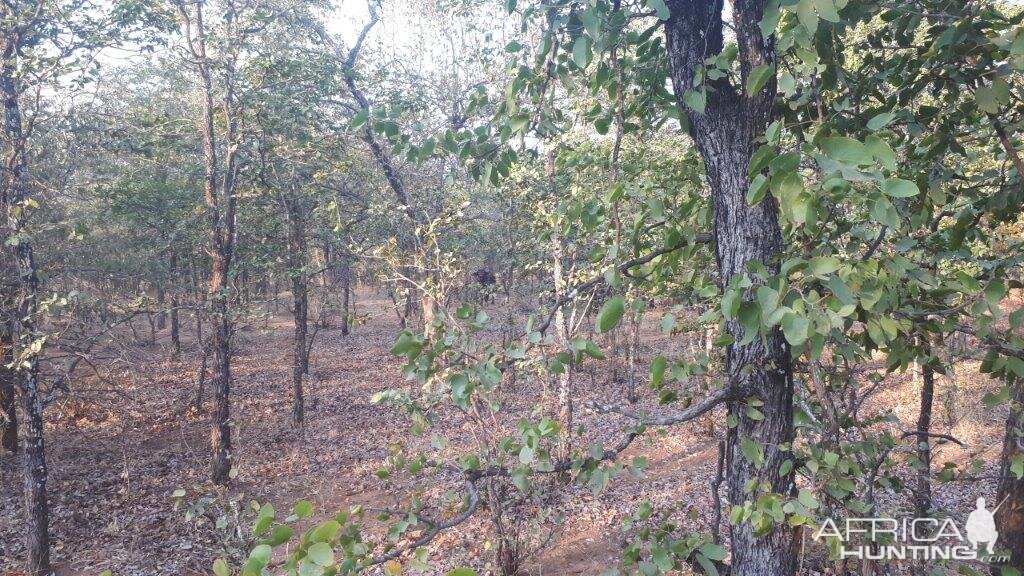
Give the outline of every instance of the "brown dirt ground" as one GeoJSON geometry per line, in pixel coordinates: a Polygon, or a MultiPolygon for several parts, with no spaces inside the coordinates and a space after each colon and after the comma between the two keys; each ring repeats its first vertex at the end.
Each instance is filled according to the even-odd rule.
{"type": "MultiPolygon", "coordinates": [[[[231,409],[238,425],[234,439],[239,475],[227,490],[208,484],[208,416],[191,410],[198,358],[189,344],[180,361],[167,361],[165,345],[145,349],[111,381],[79,393],[50,407],[47,427],[53,551],[61,576],[97,575],[108,568],[117,576],[210,574],[211,561],[222,553],[218,532],[207,519],[186,522],[183,511],[174,509],[170,494],[181,487],[192,501],[203,495],[271,502],[278,511],[288,511],[296,500],[309,498],[321,515],[357,504],[388,506],[407,501],[413,481],[399,474],[383,481],[374,474],[385,463],[390,445],[408,439],[409,419],[395,408],[370,404],[372,393],[404,385],[398,362],[388,354],[398,324],[382,298],[365,291],[360,302],[370,319],[345,338],[337,328],[320,329],[313,352],[306,430],[299,434],[290,423],[290,324],[286,312],[237,334],[231,409]]],[[[660,434],[651,432],[624,454],[626,459],[643,454],[651,463],[644,479],[622,477],[596,498],[587,487],[572,485],[534,506],[534,511],[561,510],[563,521],[527,524],[524,532],[551,543],[529,562],[530,575],[597,575],[617,564],[624,538],[619,524],[646,498],[657,507],[677,507],[676,517],[684,528],[707,529],[712,501],[709,492],[724,415],[720,409],[710,416],[660,434]]],[[[952,444],[939,445],[934,462],[965,461],[967,454],[995,462],[1002,435],[1000,416],[979,409],[943,411],[937,397],[935,431],[954,434],[968,445],[965,451],[952,444]]],[[[426,574],[438,574],[457,565],[469,565],[488,574],[489,523],[483,510],[476,517],[439,537],[431,546],[433,566],[426,574]]],[[[23,551],[18,532],[20,521],[20,464],[17,457],[0,456],[0,575],[14,575],[23,551]]],[[[916,417],[916,387],[909,374],[893,375],[867,412],[893,409],[908,430],[916,417]]],[[[978,379],[974,363],[956,365],[956,378],[942,378],[937,394],[965,394],[972,406],[991,385],[978,379]]],[[[580,404],[592,399],[605,402],[621,397],[621,383],[608,382],[608,369],[599,367],[577,377],[580,404]]],[[[937,485],[935,503],[952,513],[963,514],[977,493],[994,491],[990,484],[978,483],[937,485]]],[[[644,359],[668,346],[681,354],[684,345],[656,330],[660,314],[650,313],[644,323],[644,359]]],[[[615,444],[625,420],[581,413],[589,437],[615,444]]],[[[526,383],[508,413],[526,415],[544,394],[537,383],[526,383]]],[[[463,422],[457,417],[441,421],[433,431],[453,442],[451,452],[456,452],[463,422]]],[[[908,496],[892,494],[895,507],[908,496]]],[[[655,407],[650,397],[640,404],[655,407]]],[[[457,492],[458,483],[444,488],[457,492]]]]}

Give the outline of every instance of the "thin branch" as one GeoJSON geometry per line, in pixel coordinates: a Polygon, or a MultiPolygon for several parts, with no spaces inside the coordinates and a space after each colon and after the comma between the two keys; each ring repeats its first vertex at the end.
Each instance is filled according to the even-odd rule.
{"type": "Polygon", "coordinates": [[[701,403],[674,414],[658,416],[650,416],[619,405],[604,405],[594,402],[590,402],[586,405],[601,414],[610,413],[615,413],[634,420],[643,425],[664,426],[670,426],[692,420],[708,412],[720,404],[733,399],[735,395],[730,388],[722,388],[713,392],[701,403]]]}

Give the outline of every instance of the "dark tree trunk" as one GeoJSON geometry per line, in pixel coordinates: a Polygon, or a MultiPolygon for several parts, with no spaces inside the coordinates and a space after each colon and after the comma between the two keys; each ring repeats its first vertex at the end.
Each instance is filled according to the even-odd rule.
{"type": "Polygon", "coordinates": [[[167,318],[167,314],[165,310],[166,296],[166,289],[162,286],[157,287],[157,302],[159,311],[156,318],[156,330],[162,330],[166,328],[167,318]]]}
{"type": "MultiPolygon", "coordinates": [[[[733,4],[733,18],[740,55],[740,87],[732,86],[726,78],[704,81],[708,100],[704,112],[684,107],[683,94],[691,88],[696,67],[723,49],[722,1],[677,0],[669,2],[671,16],[664,27],[674,89],[681,107],[685,109],[690,125],[690,132],[705,163],[715,216],[714,237],[717,261],[723,288],[734,274],[743,274],[749,262],[762,262],[771,273],[777,273],[783,247],[777,207],[770,197],[751,207],[746,202],[749,160],[770,120],[776,89],[774,76],[752,97],[742,90],[752,69],[759,65],[775,65],[774,39],[763,37],[759,27],[763,14],[764,0],[736,0],[733,4]]],[[[795,492],[793,471],[780,475],[780,466],[792,456],[778,447],[793,441],[792,372],[789,347],[778,328],[742,347],[743,328],[736,319],[726,325],[736,342],[728,346],[726,357],[727,384],[737,398],[759,397],[765,417],[759,421],[748,417],[746,400],[730,401],[728,409],[737,424],[728,434],[727,466],[729,502],[736,507],[757,500],[764,486],[786,498],[795,492]],[[744,440],[756,442],[763,450],[763,463],[754,463],[744,456],[739,445],[744,440]],[[746,489],[756,484],[754,493],[746,489]]],[[[799,540],[796,531],[785,523],[772,525],[766,534],[756,537],[750,524],[745,522],[730,526],[732,553],[731,574],[735,576],[790,575],[796,572],[799,540]]],[[[751,290],[743,298],[752,299],[751,290]]]]}
{"type": "MultiPolygon", "coordinates": [[[[930,437],[929,437],[934,393],[934,370],[927,358],[922,368],[922,386],[916,432],[918,466],[917,487],[915,493],[915,513],[918,518],[928,517],[931,506],[931,484],[930,480],[931,464],[930,437]]],[[[925,350],[930,352],[930,346],[926,346],[925,350]]]]}
{"type": "MultiPolygon", "coordinates": [[[[19,238],[16,242],[6,241],[2,249],[11,250],[4,258],[3,278],[16,286],[12,299],[14,306],[9,310],[15,317],[9,324],[9,343],[27,346],[41,336],[37,330],[39,280],[31,240],[27,237],[18,238],[15,234],[24,230],[24,213],[19,209],[29,194],[25,179],[27,138],[22,129],[23,120],[18,98],[17,80],[19,73],[17,66],[24,31],[19,25],[7,29],[0,48],[0,95],[3,99],[5,148],[3,178],[3,188],[0,192],[0,216],[3,220],[0,236],[7,239],[19,238]]],[[[18,391],[25,420],[23,435],[24,534],[26,539],[28,576],[45,576],[51,573],[48,529],[47,472],[45,453],[42,394],[39,385],[39,352],[27,354],[12,379],[13,387],[18,391]]],[[[13,15],[6,9],[1,13],[7,19],[13,15]]]]}
{"type": "Polygon", "coordinates": [[[180,327],[178,310],[179,304],[179,299],[175,293],[170,299],[171,309],[169,314],[170,318],[170,334],[172,346],[172,358],[177,359],[180,355],[181,350],[180,333],[180,327]]]}
{"type": "Polygon", "coordinates": [[[201,413],[203,409],[205,384],[207,376],[207,369],[210,352],[210,345],[202,346],[202,357],[199,369],[197,375],[197,388],[194,406],[197,413],[201,413]]]}
{"type": "Polygon", "coordinates": [[[342,335],[348,335],[350,331],[351,313],[350,315],[351,267],[347,256],[343,256],[341,260],[341,282],[342,298],[341,331],[342,335]]]}
{"type": "Polygon", "coordinates": [[[283,198],[288,214],[289,233],[288,242],[289,272],[291,276],[291,288],[293,299],[294,341],[292,385],[293,391],[293,420],[296,425],[302,426],[304,422],[304,409],[303,386],[304,377],[308,372],[308,351],[307,344],[308,322],[308,281],[306,271],[307,247],[303,211],[300,200],[293,195],[283,198]]]}
{"type": "Polygon", "coordinates": [[[223,171],[218,166],[212,74],[206,51],[203,3],[197,2],[194,9],[194,37],[189,41],[200,82],[202,111],[201,122],[204,158],[204,205],[208,221],[211,264],[209,287],[212,339],[212,349],[214,357],[213,380],[215,404],[211,428],[211,442],[212,456],[211,474],[214,484],[225,484],[230,480],[233,463],[231,440],[230,400],[231,320],[229,309],[229,276],[234,248],[235,228],[235,201],[234,186],[237,145],[235,138],[237,121],[233,114],[233,62],[229,59],[225,61],[223,75],[225,86],[221,109],[227,116],[225,139],[227,143],[223,171]],[[218,191],[218,174],[222,178],[218,191]]]}
{"type": "Polygon", "coordinates": [[[22,408],[26,418],[24,440],[24,483],[25,529],[28,558],[28,573],[32,576],[49,576],[51,572],[48,521],[49,512],[46,489],[47,471],[45,456],[43,409],[36,373],[38,367],[34,359],[30,368],[25,368],[22,374],[22,408]]]}
{"type": "Polygon", "coordinates": [[[6,331],[0,335],[0,371],[0,450],[14,453],[18,451],[18,422],[16,388],[16,372],[6,367],[13,359],[13,344],[10,337],[9,326],[6,331]]]}
{"type": "Polygon", "coordinates": [[[214,391],[215,404],[212,423],[211,446],[213,455],[212,468],[212,480],[218,484],[226,484],[230,478],[230,471],[232,467],[230,407],[230,386],[231,382],[230,369],[230,320],[228,316],[226,289],[223,280],[227,273],[227,264],[223,258],[215,257],[210,287],[212,306],[212,348],[214,359],[212,384],[214,391]]]}
{"type": "Polygon", "coordinates": [[[1024,458],[1024,383],[1019,381],[1012,384],[1013,396],[1010,415],[1007,420],[1002,456],[1001,471],[997,500],[998,509],[995,514],[996,525],[999,536],[998,548],[1008,550],[1010,555],[1009,565],[1018,568],[1024,566],[1024,477],[1017,477],[1011,470],[1015,459],[1024,458]]]}

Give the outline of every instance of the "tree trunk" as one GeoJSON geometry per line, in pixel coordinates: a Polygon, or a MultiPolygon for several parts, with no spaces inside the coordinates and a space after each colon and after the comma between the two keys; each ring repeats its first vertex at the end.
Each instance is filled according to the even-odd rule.
{"type": "Polygon", "coordinates": [[[640,330],[642,322],[643,313],[630,310],[630,328],[628,336],[626,359],[627,363],[626,370],[626,395],[627,399],[630,403],[634,403],[638,400],[637,389],[637,373],[636,369],[637,357],[640,341],[640,330]]]}
{"type": "Polygon", "coordinates": [[[159,311],[156,318],[156,330],[163,330],[166,328],[167,318],[167,313],[164,306],[166,302],[166,289],[162,286],[157,286],[157,302],[159,311]]]}
{"type": "MultiPolygon", "coordinates": [[[[224,64],[223,74],[225,89],[222,102],[222,111],[227,117],[225,139],[227,143],[221,184],[218,191],[217,179],[220,171],[218,166],[211,65],[206,52],[206,35],[203,16],[203,1],[195,4],[194,22],[195,26],[194,37],[189,41],[201,86],[201,124],[204,158],[204,206],[208,217],[211,266],[209,296],[211,304],[212,346],[214,357],[213,385],[215,400],[211,434],[212,463],[211,472],[213,483],[226,484],[230,479],[233,466],[231,448],[230,394],[231,319],[229,312],[229,275],[234,246],[235,228],[235,202],[234,185],[237,144],[234,140],[237,120],[233,114],[233,63],[229,58],[224,64]]],[[[234,20],[229,13],[226,18],[234,20]]]]}
{"type": "MultiPolygon", "coordinates": [[[[558,404],[560,432],[559,445],[560,458],[569,458],[572,450],[573,402],[572,379],[572,363],[570,362],[558,376],[558,404]]],[[[560,303],[564,295],[565,287],[563,264],[564,255],[560,231],[561,223],[556,221],[553,226],[551,237],[552,263],[552,272],[556,303],[560,303]]],[[[560,351],[569,351],[569,333],[563,306],[559,304],[555,311],[554,321],[556,341],[560,351]]],[[[554,150],[547,153],[547,174],[551,197],[557,202],[556,161],[554,150]]]]}
{"type": "Polygon", "coordinates": [[[1012,470],[1014,460],[1024,458],[1024,383],[1019,381],[1012,384],[1013,398],[1010,415],[1007,420],[1003,447],[1000,479],[996,504],[1000,506],[994,515],[999,536],[998,548],[1008,550],[1010,557],[1009,565],[1015,567],[1024,566],[1024,477],[1017,477],[1012,470]]]}
{"type": "MultiPolygon", "coordinates": [[[[28,346],[40,338],[37,327],[39,280],[31,241],[28,236],[18,236],[24,229],[25,212],[20,210],[29,193],[25,179],[27,138],[22,129],[23,120],[18,98],[17,78],[19,73],[17,62],[23,30],[8,27],[0,51],[0,96],[3,100],[5,148],[2,192],[0,196],[3,224],[0,237],[8,239],[2,248],[11,252],[5,257],[3,278],[16,286],[10,311],[16,317],[10,321],[8,338],[11,345],[28,346]]],[[[48,527],[47,475],[42,400],[38,377],[39,351],[23,354],[21,365],[12,376],[13,388],[18,389],[25,420],[23,438],[24,445],[23,470],[26,551],[28,576],[43,576],[51,573],[48,527]]],[[[5,10],[4,16],[10,18],[11,14],[5,10]]]]}
{"type": "Polygon", "coordinates": [[[0,450],[14,453],[18,452],[18,422],[16,388],[16,372],[6,367],[13,359],[13,344],[11,337],[10,327],[6,327],[7,331],[0,335],[0,377],[0,450]]]}
{"type": "Polygon", "coordinates": [[[28,558],[28,574],[32,576],[49,576],[51,572],[48,521],[49,512],[46,489],[47,475],[44,434],[43,409],[36,373],[38,368],[37,361],[33,359],[30,366],[22,371],[22,408],[26,418],[26,428],[24,436],[24,483],[25,529],[28,558]]]}
{"type": "MultiPolygon", "coordinates": [[[[764,0],[736,0],[733,4],[733,18],[740,55],[740,88],[730,85],[728,78],[704,81],[708,101],[703,111],[684,106],[683,94],[692,88],[695,71],[707,57],[719,53],[723,47],[722,1],[678,0],[669,2],[670,16],[664,29],[675,95],[689,120],[690,132],[705,163],[715,218],[714,239],[721,286],[725,287],[732,275],[745,273],[747,262],[761,262],[773,274],[778,273],[782,242],[777,206],[770,197],[751,207],[746,202],[749,160],[768,124],[776,90],[774,74],[756,95],[747,96],[743,90],[750,72],[758,65],[775,65],[774,38],[764,38],[759,27],[763,14],[764,0]]],[[[778,447],[793,441],[792,372],[789,347],[778,328],[744,346],[739,345],[744,331],[737,319],[727,323],[727,330],[736,340],[726,350],[727,385],[738,398],[759,397],[765,417],[759,421],[748,416],[746,400],[730,401],[728,411],[737,424],[728,434],[727,467],[730,504],[738,506],[757,501],[764,487],[787,498],[796,490],[792,471],[780,475],[780,466],[792,456],[778,447]],[[751,462],[740,448],[742,441],[755,442],[763,452],[762,462],[751,462]]],[[[795,530],[784,523],[774,523],[765,534],[757,537],[748,521],[730,526],[732,551],[731,572],[733,576],[791,575],[796,572],[800,541],[795,530]]],[[[743,299],[752,299],[752,290],[748,290],[743,299]]]]}
{"type": "Polygon", "coordinates": [[[170,334],[172,346],[172,358],[177,359],[180,355],[181,349],[179,316],[178,312],[179,300],[176,294],[173,294],[170,299],[171,310],[169,314],[170,318],[170,334]]]}
{"type": "MultiPolygon", "coordinates": [[[[919,467],[917,478],[917,486],[915,494],[915,513],[918,518],[928,517],[931,506],[931,485],[930,481],[931,463],[930,438],[929,438],[934,392],[934,371],[927,358],[922,367],[922,385],[919,412],[916,431],[917,453],[919,467]]],[[[925,350],[929,354],[931,347],[926,342],[925,350]]]]}
{"type": "Polygon", "coordinates": [[[304,422],[303,380],[308,371],[307,333],[308,329],[308,282],[305,270],[307,254],[307,246],[302,209],[298,199],[293,196],[283,198],[287,211],[289,230],[288,251],[293,301],[294,341],[292,385],[293,391],[293,422],[301,427],[304,422]]]}
{"type": "Polygon", "coordinates": [[[351,319],[350,308],[350,300],[351,282],[350,278],[351,272],[351,266],[347,256],[343,256],[341,260],[341,279],[342,298],[341,331],[342,335],[348,335],[350,331],[350,323],[351,319]]]}

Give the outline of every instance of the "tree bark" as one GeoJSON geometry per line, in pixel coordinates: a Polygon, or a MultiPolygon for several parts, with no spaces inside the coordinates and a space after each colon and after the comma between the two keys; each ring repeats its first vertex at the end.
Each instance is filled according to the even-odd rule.
{"type": "MultiPolygon", "coordinates": [[[[783,247],[777,207],[770,197],[751,207],[746,202],[749,160],[770,120],[776,89],[774,74],[759,92],[749,97],[725,78],[704,81],[708,101],[703,112],[685,106],[682,95],[693,87],[695,68],[723,49],[722,1],[677,0],[669,2],[670,16],[665,25],[666,42],[675,94],[689,121],[690,132],[705,163],[715,217],[714,238],[721,285],[725,287],[732,275],[745,273],[748,262],[762,262],[771,273],[777,273],[783,247]]],[[[736,340],[726,350],[726,370],[729,387],[738,398],[758,397],[762,402],[763,420],[749,418],[744,399],[729,402],[729,414],[738,424],[728,433],[727,467],[730,503],[737,507],[757,500],[759,487],[769,486],[771,492],[787,497],[795,491],[793,471],[780,475],[780,466],[792,456],[778,447],[793,441],[792,372],[789,347],[778,328],[742,347],[743,329],[736,320],[727,323],[727,329],[736,340]],[[757,464],[745,458],[740,447],[743,440],[756,442],[763,450],[763,461],[757,464]],[[755,492],[748,492],[747,487],[756,485],[755,492]]],[[[796,572],[799,546],[796,530],[783,523],[774,523],[764,535],[756,536],[750,523],[730,525],[732,551],[731,574],[735,576],[762,575],[788,576],[796,572]]],[[[775,66],[774,38],[762,36],[759,25],[763,15],[764,0],[736,0],[733,4],[733,18],[740,55],[741,86],[745,86],[750,72],[760,64],[775,66]]],[[[743,297],[753,298],[750,290],[743,297]]]]}
{"type": "Polygon", "coordinates": [[[11,328],[4,322],[4,333],[0,335],[0,450],[14,453],[18,452],[18,422],[16,388],[16,372],[5,366],[13,361],[13,343],[11,339],[11,328]]]}
{"type": "Polygon", "coordinates": [[[181,350],[180,333],[180,327],[178,309],[180,302],[176,293],[171,296],[170,301],[171,307],[170,314],[170,334],[172,346],[172,358],[177,359],[180,355],[181,350]]]}
{"type": "MultiPolygon", "coordinates": [[[[917,479],[917,488],[915,494],[915,513],[918,518],[928,517],[931,506],[931,484],[930,480],[931,464],[930,437],[929,438],[934,392],[934,371],[927,359],[922,367],[922,386],[916,431],[917,453],[919,469],[917,479]]],[[[931,347],[926,343],[925,349],[929,354],[931,347]]]]}
{"type": "MultiPolygon", "coordinates": [[[[23,347],[31,346],[40,336],[37,330],[39,280],[31,239],[15,235],[24,229],[24,212],[20,211],[29,194],[25,178],[27,138],[22,128],[23,118],[18,98],[18,53],[25,30],[15,25],[7,30],[0,48],[0,97],[3,101],[5,148],[3,187],[0,205],[4,221],[1,237],[8,239],[3,248],[11,252],[5,260],[4,277],[10,279],[16,287],[11,311],[15,317],[7,324],[12,328],[9,343],[23,347]]],[[[43,405],[39,383],[39,351],[26,350],[23,354],[14,354],[22,361],[13,378],[14,388],[18,391],[25,420],[23,438],[24,530],[27,554],[27,571],[30,576],[43,576],[51,573],[48,525],[47,476],[43,416],[43,405]]],[[[0,13],[5,19],[22,17],[4,8],[0,13]]],[[[25,25],[30,28],[35,24],[31,21],[25,25]]]]}
{"type": "MultiPolygon", "coordinates": [[[[570,362],[558,376],[558,406],[560,431],[559,444],[559,456],[564,459],[570,457],[572,449],[572,430],[574,413],[572,383],[572,363],[570,362]]],[[[564,253],[560,231],[561,222],[555,220],[551,234],[552,272],[556,303],[561,302],[564,296],[565,288],[563,265],[564,253]]],[[[563,306],[557,306],[554,318],[556,341],[560,351],[569,351],[569,333],[563,306]]],[[[554,150],[547,153],[547,176],[551,196],[557,203],[556,160],[554,150]]]]}
{"type": "MultiPolygon", "coordinates": [[[[1024,566],[1024,477],[1017,477],[1011,470],[1015,459],[1024,458],[1024,383],[1018,381],[1011,385],[1013,398],[1010,415],[1007,420],[1002,456],[1000,480],[996,504],[1000,506],[994,515],[999,536],[998,548],[1008,550],[1010,557],[1009,565],[1015,567],[1024,566]]],[[[998,569],[994,567],[994,573],[998,573],[998,569]]]]}
{"type": "MultiPolygon", "coordinates": [[[[221,171],[218,164],[211,64],[206,51],[206,33],[203,15],[203,1],[195,3],[194,13],[190,15],[182,8],[184,20],[188,23],[186,38],[195,63],[201,86],[201,124],[204,158],[204,204],[208,220],[211,267],[208,293],[211,305],[212,347],[214,358],[213,384],[215,400],[211,434],[212,461],[211,472],[213,483],[225,484],[230,480],[232,467],[230,404],[231,319],[229,314],[228,281],[234,248],[235,228],[235,201],[234,186],[237,145],[235,141],[236,119],[233,113],[233,62],[230,57],[226,59],[223,77],[225,83],[222,110],[227,118],[225,139],[227,143],[221,184],[218,191],[218,176],[221,171]]],[[[236,19],[230,13],[225,20],[232,24],[236,19]]]]}
{"type": "Polygon", "coordinates": [[[342,335],[348,335],[350,332],[350,326],[351,316],[350,312],[351,270],[351,265],[346,254],[341,257],[341,282],[342,298],[341,331],[342,335]]]}
{"type": "Polygon", "coordinates": [[[304,424],[304,410],[303,387],[304,378],[308,371],[308,353],[307,344],[308,322],[308,281],[306,271],[307,245],[303,211],[298,198],[290,195],[283,198],[288,214],[288,225],[289,229],[288,248],[289,263],[293,301],[294,340],[292,387],[293,391],[293,422],[300,427],[304,424]]]}

